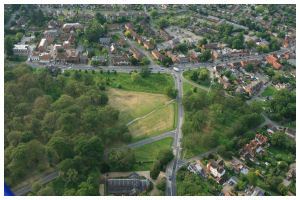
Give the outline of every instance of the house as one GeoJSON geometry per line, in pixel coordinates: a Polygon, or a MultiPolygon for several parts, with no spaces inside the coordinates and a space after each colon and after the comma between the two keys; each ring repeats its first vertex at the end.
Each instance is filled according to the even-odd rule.
{"type": "Polygon", "coordinates": [[[282,65],[278,62],[278,59],[276,55],[272,54],[265,57],[265,58],[267,62],[273,66],[273,68],[278,70],[281,69],[282,65]]]}
{"type": "Polygon", "coordinates": [[[64,41],[63,43],[63,47],[64,49],[68,49],[70,46],[70,42],[68,41],[64,41]]]}
{"type": "Polygon", "coordinates": [[[165,31],[166,30],[160,29],[159,32],[160,36],[166,41],[168,41],[172,39],[172,36],[168,35],[170,34],[165,31]]]}
{"type": "Polygon", "coordinates": [[[111,38],[107,37],[103,37],[99,38],[99,43],[103,45],[110,45],[111,41],[111,38]]]}
{"type": "Polygon", "coordinates": [[[108,24],[107,27],[108,31],[113,31],[120,30],[120,25],[118,24],[108,24]]]}
{"type": "Polygon", "coordinates": [[[263,85],[263,82],[261,81],[252,81],[251,83],[245,86],[243,86],[244,89],[246,93],[248,93],[249,96],[252,96],[259,92],[259,91],[263,85]]]}
{"type": "Polygon", "coordinates": [[[200,164],[200,162],[195,162],[197,163],[193,163],[189,164],[188,168],[187,169],[192,173],[199,175],[203,177],[206,177],[205,171],[204,170],[200,164]]]}
{"type": "Polygon", "coordinates": [[[129,196],[137,195],[142,192],[146,191],[150,186],[151,183],[150,182],[148,179],[141,177],[137,174],[136,173],[132,173],[129,177],[125,178],[119,178],[107,179],[106,182],[107,194],[110,195],[119,195],[117,196],[124,195],[131,195],[129,196]]]}
{"type": "Polygon", "coordinates": [[[247,196],[264,196],[265,192],[264,190],[259,187],[250,186],[249,185],[245,191],[244,195],[247,196]]]}
{"type": "Polygon", "coordinates": [[[143,43],[145,48],[148,50],[150,50],[154,49],[154,45],[148,40],[145,40],[143,43]]]}
{"type": "Polygon", "coordinates": [[[125,29],[128,30],[133,30],[133,25],[130,23],[126,23],[125,25],[125,29]]]}
{"type": "Polygon", "coordinates": [[[141,60],[144,56],[142,53],[135,48],[131,47],[129,50],[133,55],[134,58],[138,60],[141,60]]]}
{"type": "Polygon", "coordinates": [[[40,53],[36,51],[32,51],[30,57],[30,61],[37,62],[35,61],[39,61],[39,55],[40,53]]]}
{"type": "Polygon", "coordinates": [[[223,175],[224,175],[226,171],[225,168],[224,161],[220,159],[221,160],[214,161],[216,160],[210,160],[207,165],[207,169],[213,176],[218,183],[220,183],[221,180],[223,175]]]}
{"type": "Polygon", "coordinates": [[[252,64],[254,66],[258,66],[260,64],[260,60],[254,59],[250,60],[244,60],[240,62],[242,67],[246,67],[248,64],[252,64]]]}
{"type": "Polygon", "coordinates": [[[47,42],[46,38],[42,38],[38,46],[38,50],[41,52],[45,51],[47,46],[47,42]]]}
{"type": "Polygon", "coordinates": [[[50,29],[57,28],[59,26],[58,22],[54,20],[50,20],[48,23],[48,28],[50,29]]]}
{"type": "Polygon", "coordinates": [[[23,56],[27,56],[29,53],[30,52],[29,47],[28,45],[19,45],[15,44],[13,48],[13,53],[14,55],[23,56]]]}
{"type": "Polygon", "coordinates": [[[162,62],[164,60],[165,56],[161,54],[158,50],[155,50],[151,51],[151,53],[155,59],[161,61],[162,62]]]}
{"type": "Polygon", "coordinates": [[[116,45],[113,43],[110,47],[110,51],[112,54],[116,53],[117,49],[116,45]]]}
{"type": "Polygon", "coordinates": [[[212,50],[219,49],[219,44],[217,43],[208,43],[210,44],[206,44],[202,45],[202,49],[207,49],[212,50]]]}
{"type": "Polygon", "coordinates": [[[87,54],[80,54],[79,58],[80,62],[80,63],[85,64],[89,63],[88,62],[88,58],[87,54]]]}
{"type": "Polygon", "coordinates": [[[117,66],[127,65],[125,66],[130,65],[130,60],[129,62],[128,56],[124,55],[115,55],[117,56],[112,56],[111,59],[112,64],[116,66],[117,66]]]}
{"type": "Polygon", "coordinates": [[[220,18],[213,16],[207,16],[207,18],[206,19],[211,22],[216,23],[220,22],[220,18]]]}
{"type": "Polygon", "coordinates": [[[67,23],[65,24],[64,24],[62,28],[64,32],[70,32],[72,30],[74,31],[78,29],[83,29],[83,26],[79,23],[67,23]]]}
{"type": "Polygon", "coordinates": [[[137,35],[136,38],[137,42],[141,45],[143,44],[143,38],[141,36],[137,35]]]}
{"type": "Polygon", "coordinates": [[[236,174],[243,173],[241,174],[247,175],[249,171],[249,169],[239,160],[235,158],[234,157],[231,161],[231,165],[233,169],[236,174]]]}
{"type": "Polygon", "coordinates": [[[180,62],[178,56],[173,54],[171,51],[167,51],[166,54],[167,56],[171,58],[173,63],[179,63],[180,62]]]}
{"type": "Polygon", "coordinates": [[[75,49],[67,49],[66,52],[66,62],[73,63],[79,63],[79,52],[75,49]]]}
{"type": "Polygon", "coordinates": [[[55,37],[59,36],[58,35],[58,31],[56,30],[48,30],[44,31],[44,36],[46,39],[48,43],[52,43],[54,41],[55,37]]]}
{"type": "Polygon", "coordinates": [[[91,61],[99,63],[101,65],[106,65],[107,63],[107,58],[103,56],[93,56],[91,59],[91,61]]]}
{"type": "Polygon", "coordinates": [[[39,54],[39,60],[40,62],[44,62],[45,63],[50,62],[51,58],[51,54],[46,52],[43,52],[39,54]]]}
{"type": "Polygon", "coordinates": [[[182,54],[179,54],[178,57],[179,63],[188,63],[189,62],[189,58],[186,56],[182,54]]]}
{"type": "Polygon", "coordinates": [[[288,48],[289,47],[289,43],[290,39],[289,36],[286,35],[284,40],[283,43],[284,48],[288,48]]]}
{"type": "Polygon", "coordinates": [[[266,146],[268,140],[266,136],[260,135],[262,134],[257,133],[254,139],[250,141],[251,142],[247,144],[241,149],[240,153],[242,161],[247,159],[254,162],[254,160],[257,154],[263,155],[264,151],[263,147],[266,146]]]}

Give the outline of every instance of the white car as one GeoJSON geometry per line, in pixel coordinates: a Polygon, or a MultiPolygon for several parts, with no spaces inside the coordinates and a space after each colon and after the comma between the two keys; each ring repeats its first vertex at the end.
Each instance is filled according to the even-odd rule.
{"type": "Polygon", "coordinates": [[[175,67],[173,67],[173,70],[177,72],[181,71],[180,70],[179,68],[175,67]]]}

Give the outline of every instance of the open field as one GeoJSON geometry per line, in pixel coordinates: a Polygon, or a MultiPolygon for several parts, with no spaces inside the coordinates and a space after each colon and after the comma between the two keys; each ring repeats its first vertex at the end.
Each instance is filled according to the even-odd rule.
{"type": "Polygon", "coordinates": [[[127,123],[132,120],[136,118],[141,117],[149,113],[158,107],[162,106],[170,100],[166,95],[149,93],[139,92],[128,91],[116,89],[109,89],[108,91],[109,101],[109,105],[116,108],[120,111],[120,120],[123,122],[127,123]]]}
{"type": "Polygon", "coordinates": [[[148,77],[144,78],[141,78],[139,81],[135,82],[131,79],[131,75],[127,73],[117,73],[115,74],[111,72],[112,73],[97,73],[97,75],[95,79],[98,81],[104,81],[112,87],[127,90],[137,91],[141,92],[160,93],[164,94],[166,90],[166,88],[170,87],[174,87],[174,81],[171,75],[165,74],[152,74],[148,77]]]}
{"type": "Polygon", "coordinates": [[[135,149],[134,150],[135,155],[136,159],[136,163],[134,167],[134,170],[139,171],[146,170],[150,170],[151,167],[153,163],[156,159],[158,154],[161,150],[169,149],[171,146],[173,139],[171,138],[165,138],[165,139],[149,144],[143,146],[135,149]]]}
{"type": "Polygon", "coordinates": [[[175,103],[171,103],[158,109],[151,113],[147,116],[144,118],[142,118],[129,125],[129,129],[134,139],[140,138],[138,139],[140,139],[144,138],[148,136],[153,136],[158,134],[164,132],[174,129],[175,123],[174,117],[176,104],[175,103]]]}

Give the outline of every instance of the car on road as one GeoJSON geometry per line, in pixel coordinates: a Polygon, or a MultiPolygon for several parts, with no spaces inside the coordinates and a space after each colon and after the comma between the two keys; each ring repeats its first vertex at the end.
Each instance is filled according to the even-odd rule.
{"type": "Polygon", "coordinates": [[[181,71],[180,70],[179,68],[175,67],[173,67],[173,70],[177,72],[181,71]]]}

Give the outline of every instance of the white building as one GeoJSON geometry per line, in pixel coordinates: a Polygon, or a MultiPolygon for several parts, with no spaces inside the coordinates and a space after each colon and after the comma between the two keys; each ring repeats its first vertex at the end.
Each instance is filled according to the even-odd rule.
{"type": "Polygon", "coordinates": [[[29,50],[29,46],[27,45],[14,45],[13,51],[14,55],[23,56],[28,56],[29,52],[30,52],[29,50]]]}

